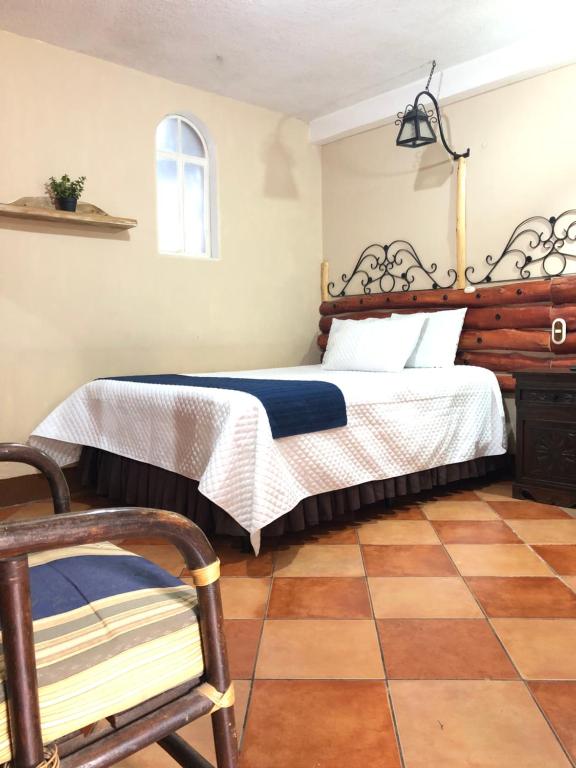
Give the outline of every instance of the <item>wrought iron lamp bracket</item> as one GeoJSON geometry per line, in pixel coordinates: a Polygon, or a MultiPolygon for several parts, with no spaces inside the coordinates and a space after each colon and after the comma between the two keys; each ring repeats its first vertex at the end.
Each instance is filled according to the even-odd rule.
{"type": "MultiPolygon", "coordinates": [[[[394,124],[402,125],[405,118],[408,113],[413,117],[413,113],[418,114],[419,108],[426,115],[430,122],[437,122],[441,140],[444,147],[455,161],[461,158],[467,158],[470,154],[469,148],[463,153],[457,153],[449,146],[444,133],[441,117],[439,104],[435,96],[429,90],[431,81],[436,67],[436,61],[433,60],[427,82],[425,88],[417,94],[413,105],[408,105],[405,111],[397,113],[397,119],[394,124]],[[419,105],[420,97],[428,96],[434,106],[434,110],[428,110],[424,107],[419,105]]],[[[409,140],[402,142],[402,145],[413,146],[419,146],[418,143],[411,144],[409,140]]],[[[421,143],[432,143],[436,140],[435,137],[421,143]]],[[[432,136],[433,132],[429,125],[432,136]]]]}
{"type": "Polygon", "coordinates": [[[414,102],[414,109],[418,108],[420,98],[424,96],[428,97],[432,102],[434,106],[436,121],[438,125],[441,140],[443,145],[446,150],[456,162],[461,157],[467,158],[470,154],[470,150],[468,147],[464,153],[458,153],[451,149],[447,142],[443,128],[439,104],[435,96],[426,87],[426,89],[418,93],[414,102]]]}

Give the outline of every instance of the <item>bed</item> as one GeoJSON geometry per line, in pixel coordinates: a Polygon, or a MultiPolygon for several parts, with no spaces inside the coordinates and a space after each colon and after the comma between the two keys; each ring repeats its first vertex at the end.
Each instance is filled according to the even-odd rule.
{"type": "Polygon", "coordinates": [[[470,291],[439,289],[329,298],[321,304],[319,347],[324,350],[333,318],[387,317],[393,312],[406,313],[460,307],[468,307],[454,368],[409,370],[386,374],[332,371],[313,366],[204,375],[250,378],[320,380],[335,383],[344,394],[349,419],[345,427],[273,440],[266,415],[258,401],[246,393],[189,387],[145,385],[107,380],[91,382],[73,393],[36,428],[29,441],[64,465],[80,460],[83,474],[100,492],[126,503],[171,509],[185,514],[209,532],[239,534],[248,532],[257,550],[261,534],[279,535],[337,519],[366,505],[486,473],[507,450],[502,393],[514,390],[512,371],[523,368],[542,369],[576,364],[576,276],[497,286],[481,286],[470,291]],[[551,339],[550,324],[560,316],[566,320],[567,335],[561,344],[551,339]]]}
{"type": "Polygon", "coordinates": [[[500,391],[495,375],[483,368],[461,366],[448,369],[407,369],[399,373],[328,372],[315,365],[308,366],[227,373],[230,377],[327,381],[337,385],[345,397],[348,420],[347,426],[273,440],[266,412],[257,399],[242,392],[108,380],[91,381],[72,394],[36,428],[29,441],[63,465],[79,461],[83,445],[196,481],[198,492],[228,515],[250,534],[256,548],[261,531],[292,511],[307,498],[390,479],[504,454],[506,449],[505,419],[500,391]]]}

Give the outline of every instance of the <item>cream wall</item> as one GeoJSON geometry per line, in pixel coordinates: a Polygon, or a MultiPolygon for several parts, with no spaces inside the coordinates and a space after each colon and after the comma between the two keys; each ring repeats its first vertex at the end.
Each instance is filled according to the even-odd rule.
{"type": "MultiPolygon", "coordinates": [[[[323,248],[334,276],[349,268],[364,245],[401,238],[411,239],[424,261],[437,261],[442,269],[454,264],[454,180],[452,165],[439,145],[417,152],[395,148],[396,126],[388,126],[334,142],[320,149],[309,145],[305,123],[285,116],[1,31],[0,52],[5,65],[0,73],[0,202],[42,193],[46,178],[66,172],[88,176],[85,198],[113,214],[138,218],[139,226],[126,234],[103,234],[75,228],[0,220],[0,440],[24,440],[36,424],[73,389],[96,376],[155,371],[197,371],[294,364],[316,361],[318,268],[323,248]],[[161,117],[172,112],[194,113],[209,129],[217,151],[221,260],[213,262],[159,256],[156,246],[154,184],[154,130],[161,117]]],[[[572,66],[451,105],[444,110],[452,142],[457,149],[471,146],[468,174],[469,263],[480,263],[487,252],[497,252],[520,219],[535,213],[554,214],[576,205],[576,152],[571,128],[576,118],[576,105],[570,97],[576,83],[576,67],[572,66]]],[[[20,473],[15,466],[0,465],[0,477],[20,473]]]]}
{"type": "MultiPolygon", "coordinates": [[[[472,154],[468,162],[468,264],[481,265],[486,255],[501,252],[513,229],[525,218],[535,215],[553,216],[576,206],[576,141],[573,127],[576,123],[576,66],[570,66],[449,105],[442,110],[451,144],[456,151],[462,152],[469,146],[472,154]]],[[[455,176],[453,163],[439,142],[423,150],[396,148],[395,143],[398,126],[388,125],[325,145],[322,150],[324,251],[333,278],[350,269],[363,248],[373,242],[387,243],[397,238],[410,240],[425,263],[438,262],[440,275],[455,264],[455,176]]]]}
{"type": "MultiPolygon", "coordinates": [[[[87,175],[84,198],[112,214],[137,218],[140,224],[128,234],[104,234],[58,226],[0,221],[0,440],[23,440],[50,410],[78,386],[98,376],[144,372],[203,371],[297,364],[318,360],[315,344],[321,251],[321,186],[320,149],[309,145],[307,124],[276,113],[0,31],[0,149],[0,201],[9,202],[22,196],[43,194],[43,186],[49,175],[87,175]],[[217,153],[221,260],[215,262],[160,256],[155,243],[154,129],[165,114],[176,112],[194,113],[210,131],[217,153]]],[[[0,477],[19,473],[13,465],[0,465],[0,477]]]]}

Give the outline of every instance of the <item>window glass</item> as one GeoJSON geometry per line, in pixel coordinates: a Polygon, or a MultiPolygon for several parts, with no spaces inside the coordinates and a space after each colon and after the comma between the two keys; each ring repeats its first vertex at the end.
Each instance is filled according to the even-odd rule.
{"type": "Polygon", "coordinates": [[[210,162],[206,143],[198,129],[187,119],[177,115],[171,115],[163,119],[156,130],[156,156],[158,245],[161,253],[206,258],[213,256],[212,250],[211,225],[214,218],[211,211],[210,162]]]}
{"type": "Polygon", "coordinates": [[[178,122],[177,118],[166,118],[158,125],[156,136],[156,143],[157,149],[166,151],[175,152],[179,152],[178,133],[178,122]]]}
{"type": "Polygon", "coordinates": [[[193,156],[201,158],[205,158],[205,150],[201,139],[197,132],[187,123],[181,122],[181,149],[182,153],[189,156],[193,156]]]}
{"type": "Polygon", "coordinates": [[[191,253],[204,253],[206,248],[204,224],[205,216],[204,204],[205,198],[205,191],[204,168],[191,163],[185,163],[184,168],[184,215],[186,250],[191,253]]]}
{"type": "Polygon", "coordinates": [[[176,160],[160,157],[157,161],[157,185],[158,207],[158,230],[159,248],[161,252],[175,253],[184,251],[184,241],[182,227],[179,193],[178,165],[176,160]]]}

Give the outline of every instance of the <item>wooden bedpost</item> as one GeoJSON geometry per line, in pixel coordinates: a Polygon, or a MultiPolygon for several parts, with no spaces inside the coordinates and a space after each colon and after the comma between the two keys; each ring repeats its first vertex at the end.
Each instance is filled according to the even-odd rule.
{"type": "Polygon", "coordinates": [[[321,263],[321,301],[328,301],[330,298],[328,291],[329,271],[329,264],[327,260],[323,260],[321,263]]]}
{"type": "Polygon", "coordinates": [[[457,280],[457,287],[461,289],[465,288],[466,284],[465,272],[466,266],[466,156],[460,156],[457,161],[457,189],[456,212],[456,258],[457,280]]]}

